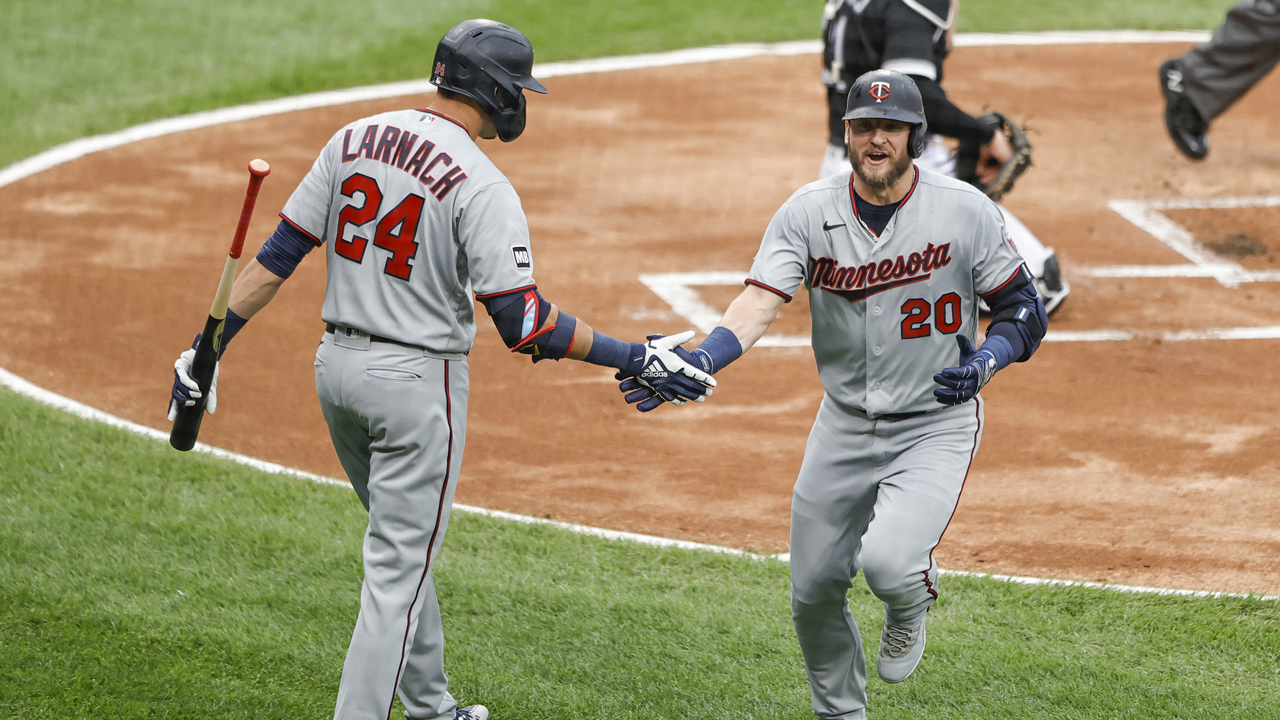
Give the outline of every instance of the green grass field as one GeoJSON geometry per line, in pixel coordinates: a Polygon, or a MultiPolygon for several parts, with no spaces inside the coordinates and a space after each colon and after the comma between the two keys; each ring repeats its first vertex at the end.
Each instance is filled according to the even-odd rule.
{"type": "MultiPolygon", "coordinates": [[[[322,718],[330,713],[358,601],[363,513],[351,490],[262,473],[207,457],[176,454],[166,444],[74,418],[0,390],[0,549],[0,718],[322,718]]],[[[806,679],[789,622],[786,567],[782,563],[610,542],[554,529],[457,514],[436,573],[448,636],[447,662],[457,695],[489,705],[498,720],[795,719],[810,718],[806,679]]],[[[873,680],[869,692],[875,718],[1097,718],[1275,718],[1280,712],[1280,602],[1245,599],[1202,600],[1128,595],[1099,590],[1029,587],[978,579],[945,578],[943,597],[931,614],[928,657],[911,681],[896,687],[873,680]]],[[[880,629],[879,605],[861,583],[854,590],[853,609],[873,653],[880,629]]]]}
{"type": "MultiPolygon", "coordinates": [[[[0,718],[318,718],[330,716],[344,652],[358,604],[363,513],[350,490],[263,474],[64,415],[0,390],[0,718]]],[[[146,0],[8,0],[0,5],[0,166],[63,142],[161,117],[290,94],[424,76],[435,40],[455,21],[476,15],[505,20],[528,32],[545,61],[741,41],[802,39],[817,35],[819,0],[478,2],[389,0],[367,4],[312,0],[201,3],[146,0]]],[[[671,718],[796,719],[810,717],[805,676],[788,618],[786,567],[779,563],[607,542],[551,529],[458,515],[437,569],[455,693],[490,706],[496,719],[671,718]]],[[[1245,599],[1203,600],[1126,595],[1087,589],[1027,587],[977,579],[945,578],[943,597],[931,615],[929,654],[912,680],[898,687],[871,681],[873,718],[1232,718],[1280,718],[1280,603],[1245,599]]],[[[1211,28],[1233,0],[1023,0],[963,0],[962,31],[1113,28],[1211,28]]],[[[852,606],[871,649],[879,638],[880,614],[865,585],[857,585],[852,606]]]]}

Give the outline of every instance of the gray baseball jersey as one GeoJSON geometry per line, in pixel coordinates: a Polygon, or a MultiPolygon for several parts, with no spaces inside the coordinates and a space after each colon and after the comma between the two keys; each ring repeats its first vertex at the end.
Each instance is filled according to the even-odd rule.
{"type": "Polygon", "coordinates": [[[336,720],[387,717],[398,693],[410,717],[452,718],[457,707],[443,670],[443,636],[432,576],[433,563],[444,539],[464,451],[469,383],[466,357],[475,335],[471,293],[497,294],[534,285],[528,228],[517,194],[461,125],[432,111],[408,110],[372,116],[346,126],[330,139],[280,215],[327,250],[327,282],[322,318],[339,328],[326,333],[314,360],[317,392],[337,455],[370,517],[363,553],[365,575],[360,610],[344,666],[335,713],[336,720]]]}
{"type": "Polygon", "coordinates": [[[343,128],[330,139],[280,215],[319,244],[327,243],[328,275],[322,317],[326,322],[350,327],[441,353],[468,353],[475,335],[472,294],[495,294],[534,284],[527,223],[516,191],[457,122],[428,110],[402,110],[364,118],[343,128]]]}
{"type": "Polygon", "coordinates": [[[995,204],[970,185],[921,168],[913,186],[879,237],[858,218],[849,175],[835,176],[802,187],[780,208],[768,226],[747,280],[790,299],[802,283],[809,288],[815,358],[824,389],[841,404],[864,411],[868,416],[937,410],[932,376],[942,368],[958,364],[957,332],[973,338],[977,329],[977,296],[990,293],[1018,277],[1024,262],[1008,238],[1001,214],[995,204]]]}
{"type": "Polygon", "coordinates": [[[814,423],[793,493],[790,548],[792,617],[811,683],[813,710],[819,717],[865,718],[867,676],[859,632],[847,605],[846,593],[860,568],[872,592],[884,603],[886,626],[919,630],[922,644],[924,615],[937,597],[938,570],[933,554],[957,506],[967,473],[982,438],[982,401],[943,407],[933,396],[935,372],[960,363],[957,334],[976,335],[978,297],[1031,280],[994,204],[969,184],[918,168],[912,187],[878,236],[859,218],[849,171],[800,188],[779,210],[768,227],[747,280],[789,299],[803,283],[809,289],[814,354],[826,395],[814,423]]]}

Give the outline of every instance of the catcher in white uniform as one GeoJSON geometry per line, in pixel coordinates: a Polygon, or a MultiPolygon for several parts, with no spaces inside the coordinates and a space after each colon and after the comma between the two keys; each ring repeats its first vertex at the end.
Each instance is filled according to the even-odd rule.
{"type": "MultiPolygon", "coordinates": [[[[825,394],[807,444],[793,496],[790,551],[792,615],[811,685],[814,714],[823,719],[864,719],[866,672],[858,628],[849,612],[846,594],[860,568],[872,592],[884,603],[885,617],[876,671],[885,682],[902,682],[925,653],[925,616],[938,594],[938,571],[932,555],[955,510],[982,433],[983,407],[978,391],[1005,365],[1030,359],[1043,337],[1048,317],[1025,264],[1009,240],[1002,216],[995,204],[973,186],[917,166],[913,161],[925,150],[926,123],[920,92],[908,75],[878,69],[851,83],[843,125],[853,172],[812,183],[795,192],[769,223],[742,293],[729,307],[719,325],[695,351],[675,350],[688,361],[713,374],[751,348],[802,284],[809,290],[814,353],[825,394]],[[975,348],[980,298],[994,313],[981,348],[975,348]]],[[[654,393],[634,378],[621,384],[629,402],[655,401],[654,393]]]]}
{"type": "MultiPolygon", "coordinates": [[[[534,52],[527,38],[513,28],[488,20],[471,20],[450,29],[437,48],[431,80],[439,89],[429,108],[385,113],[353,122],[333,135],[282,211],[280,226],[234,284],[223,339],[223,349],[253,314],[264,308],[310,249],[326,246],[328,276],[322,318],[328,326],[314,360],[317,391],[337,455],[370,517],[363,548],[365,574],[360,611],[348,651],[336,703],[335,720],[387,720],[398,693],[410,719],[486,720],[490,714],[482,704],[460,708],[446,687],[440,614],[431,569],[444,537],[464,451],[468,392],[468,355],[475,333],[472,294],[483,303],[508,347],[539,360],[568,358],[617,368],[619,379],[641,375],[655,396],[646,407],[704,399],[714,382],[709,374],[682,361],[671,350],[694,333],[627,344],[595,331],[540,296],[533,278],[528,226],[515,190],[475,143],[476,137],[514,141],[525,129],[525,90],[547,92],[531,74],[534,52]]],[[[189,373],[192,350],[176,361],[171,409],[200,395],[189,373]]]]}

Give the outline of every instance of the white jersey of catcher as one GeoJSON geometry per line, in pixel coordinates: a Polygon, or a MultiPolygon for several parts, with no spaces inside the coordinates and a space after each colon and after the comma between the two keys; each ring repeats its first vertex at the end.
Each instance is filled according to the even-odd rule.
{"type": "Polygon", "coordinates": [[[401,110],[361,119],[344,127],[332,137],[281,212],[281,217],[318,244],[327,244],[327,280],[322,320],[440,353],[464,354],[470,351],[475,333],[472,292],[484,297],[534,285],[527,221],[515,190],[459,123],[429,110],[401,110]]]}
{"type": "Polygon", "coordinates": [[[932,376],[943,368],[960,364],[956,334],[975,339],[978,319],[977,298],[1031,278],[1018,253],[1008,238],[1000,211],[985,195],[966,183],[917,167],[915,182],[878,238],[859,218],[854,200],[851,174],[830,177],[802,187],[778,210],[766,231],[747,281],[790,299],[802,283],[811,291],[812,343],[820,378],[827,393],[836,401],[873,417],[941,409],[932,392],[936,386],[932,376]]]}

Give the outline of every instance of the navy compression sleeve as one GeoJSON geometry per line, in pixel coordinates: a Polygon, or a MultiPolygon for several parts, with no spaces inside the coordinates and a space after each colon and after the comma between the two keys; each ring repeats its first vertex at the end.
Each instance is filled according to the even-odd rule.
{"type": "Polygon", "coordinates": [[[301,261],[316,245],[310,238],[285,221],[281,221],[273,234],[262,247],[256,257],[257,261],[269,271],[281,278],[289,278],[301,261]]]}
{"type": "Polygon", "coordinates": [[[704,371],[710,374],[714,374],[741,356],[743,351],[740,341],[734,333],[727,328],[721,326],[714,329],[692,354],[698,360],[704,371]]]}

